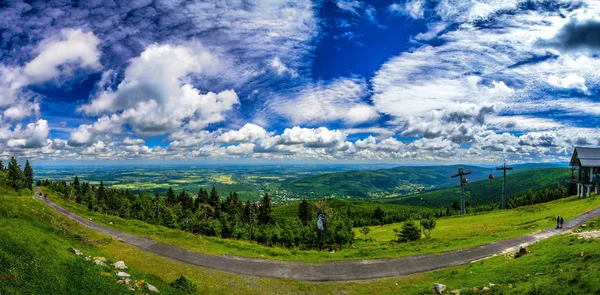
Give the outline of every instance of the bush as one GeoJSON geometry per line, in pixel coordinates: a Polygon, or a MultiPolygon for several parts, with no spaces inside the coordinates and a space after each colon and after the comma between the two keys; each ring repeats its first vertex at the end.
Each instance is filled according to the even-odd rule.
{"type": "Polygon", "coordinates": [[[394,232],[397,234],[398,240],[399,242],[403,242],[414,241],[419,240],[421,237],[420,231],[413,221],[406,221],[403,225],[401,230],[395,229],[394,228],[394,232]]]}
{"type": "Polygon", "coordinates": [[[171,283],[171,286],[174,288],[182,291],[189,294],[194,294],[198,293],[198,288],[197,284],[190,280],[185,276],[181,275],[178,279],[171,283]]]}

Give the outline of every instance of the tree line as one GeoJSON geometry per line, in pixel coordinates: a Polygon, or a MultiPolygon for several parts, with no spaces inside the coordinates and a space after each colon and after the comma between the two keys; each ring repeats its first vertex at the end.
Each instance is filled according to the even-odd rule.
{"type": "Polygon", "coordinates": [[[170,187],[164,196],[157,193],[153,196],[141,194],[133,194],[131,190],[112,189],[105,187],[102,181],[97,186],[81,180],[76,176],[73,182],[42,180],[37,185],[47,187],[61,194],[65,198],[86,206],[90,210],[129,219],[135,219],[150,223],[187,231],[196,234],[225,238],[249,240],[268,246],[296,247],[303,249],[334,249],[351,245],[354,239],[353,224],[344,211],[338,211],[327,208],[320,211],[327,216],[327,227],[323,230],[317,230],[316,219],[319,209],[304,202],[300,204],[297,215],[278,219],[273,213],[271,197],[266,192],[259,202],[242,201],[234,191],[222,199],[213,185],[210,191],[201,188],[195,196],[183,190],[177,193],[170,187]]]}
{"type": "Polygon", "coordinates": [[[16,158],[12,156],[8,163],[6,167],[2,161],[0,161],[0,171],[6,173],[6,185],[11,188],[17,191],[24,189],[33,189],[34,176],[34,172],[28,160],[27,159],[23,170],[18,163],[16,158]]]}

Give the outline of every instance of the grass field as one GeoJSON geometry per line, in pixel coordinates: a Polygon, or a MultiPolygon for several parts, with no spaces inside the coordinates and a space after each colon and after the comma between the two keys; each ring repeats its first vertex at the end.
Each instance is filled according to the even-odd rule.
{"type": "MultiPolygon", "coordinates": [[[[468,215],[464,217],[456,216],[437,220],[436,228],[431,231],[431,242],[427,239],[407,244],[427,252],[435,249],[441,245],[445,248],[451,247],[456,249],[469,247],[497,240],[502,240],[527,234],[542,229],[554,226],[557,214],[568,220],[575,217],[593,208],[600,206],[600,198],[595,196],[587,199],[580,199],[572,197],[548,203],[522,207],[516,209],[503,211],[495,211],[488,213],[473,215],[468,215]]],[[[362,239],[368,238],[378,241],[389,241],[393,239],[395,234],[393,230],[401,227],[401,223],[378,226],[371,226],[371,232],[364,238],[356,228],[357,238],[362,239]]]]}
{"type": "Polygon", "coordinates": [[[113,278],[103,276],[98,268],[83,261],[69,252],[71,247],[76,247],[88,255],[103,256],[112,261],[124,260],[130,268],[127,272],[138,279],[143,279],[158,287],[162,294],[178,294],[169,284],[183,273],[199,285],[199,294],[410,294],[434,294],[431,288],[432,283],[444,283],[451,290],[463,288],[462,294],[484,294],[481,289],[491,283],[495,284],[487,294],[598,294],[600,290],[598,279],[600,260],[600,244],[598,240],[586,240],[568,236],[559,236],[530,246],[531,253],[515,260],[500,256],[463,266],[403,277],[350,282],[313,283],[242,276],[187,265],[136,249],[112,239],[108,239],[82,227],[53,212],[40,201],[27,196],[22,197],[0,190],[0,294],[126,294],[124,287],[115,283],[113,278]]]}
{"type": "Polygon", "coordinates": [[[520,236],[553,226],[554,218],[559,214],[568,219],[600,206],[600,198],[577,199],[573,197],[544,204],[523,207],[507,211],[438,219],[437,228],[432,232],[432,238],[409,243],[398,243],[390,242],[393,237],[393,228],[401,228],[400,224],[372,227],[372,232],[365,238],[360,236],[353,245],[345,249],[340,249],[334,252],[310,250],[306,251],[277,247],[268,247],[245,241],[202,236],[134,220],[127,220],[116,217],[88,211],[86,207],[58,198],[50,192],[51,199],[66,208],[106,226],[132,234],[149,237],[154,240],[173,245],[192,251],[216,255],[226,254],[247,257],[269,258],[283,260],[318,262],[334,260],[388,258],[427,253],[436,253],[480,245],[496,241],[520,236]]]}

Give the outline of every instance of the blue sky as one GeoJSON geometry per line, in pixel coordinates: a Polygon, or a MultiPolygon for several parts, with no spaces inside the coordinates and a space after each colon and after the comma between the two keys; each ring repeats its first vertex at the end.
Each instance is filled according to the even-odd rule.
{"type": "Polygon", "coordinates": [[[544,161],[565,161],[575,145],[600,146],[599,120],[600,6],[597,1],[502,0],[290,1],[87,1],[73,4],[63,1],[8,1],[0,7],[0,149],[4,158],[14,155],[40,160],[234,160],[355,161],[408,163],[493,163],[505,158],[515,162],[544,161]]]}

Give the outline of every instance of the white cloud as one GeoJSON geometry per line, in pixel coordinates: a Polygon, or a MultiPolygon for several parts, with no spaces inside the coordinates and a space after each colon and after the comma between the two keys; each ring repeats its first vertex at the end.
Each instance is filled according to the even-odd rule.
{"type": "Polygon", "coordinates": [[[360,1],[354,0],[336,0],[335,2],[338,8],[356,15],[359,15],[358,9],[360,9],[363,5],[364,4],[360,1]]]}
{"type": "Polygon", "coordinates": [[[379,23],[377,19],[377,10],[372,5],[368,5],[365,9],[365,17],[372,23],[376,25],[381,28],[387,28],[379,23]]]}
{"type": "Polygon", "coordinates": [[[71,76],[75,69],[80,68],[87,68],[97,70],[101,67],[99,60],[101,53],[97,48],[101,41],[91,32],[84,32],[80,29],[63,29],[60,33],[60,37],[47,39],[42,42],[38,48],[39,54],[24,66],[23,73],[30,79],[30,83],[36,83],[58,78],[62,76],[71,76]]]}
{"type": "Polygon", "coordinates": [[[267,131],[263,128],[257,125],[250,123],[248,123],[238,130],[234,130],[228,131],[217,137],[216,140],[217,142],[232,143],[248,143],[253,142],[258,139],[265,137],[269,135],[267,131]]]}
{"type": "Polygon", "coordinates": [[[585,84],[586,81],[584,77],[579,76],[579,75],[574,73],[570,73],[570,74],[563,78],[561,78],[555,75],[551,74],[548,77],[548,83],[555,87],[569,89],[578,89],[584,92],[588,90],[585,84]]]}
{"type": "Polygon", "coordinates": [[[127,124],[137,133],[141,135],[162,134],[182,127],[192,130],[200,130],[212,123],[222,122],[225,118],[224,113],[231,110],[233,106],[240,103],[236,94],[233,90],[227,90],[217,93],[210,92],[203,94],[190,83],[193,78],[204,75],[213,75],[218,72],[220,64],[218,59],[199,44],[195,43],[184,45],[151,45],[138,57],[133,59],[125,71],[125,77],[115,91],[108,89],[100,92],[89,104],[81,106],[80,110],[88,114],[114,114],[122,124],[127,124]]]}
{"type": "Polygon", "coordinates": [[[389,12],[394,13],[407,15],[414,19],[420,19],[424,17],[424,8],[425,4],[423,0],[410,0],[403,4],[394,3],[389,6],[388,9],[389,12]]]}
{"type": "Polygon", "coordinates": [[[328,122],[340,120],[349,125],[366,122],[374,119],[379,116],[373,107],[362,100],[368,93],[366,82],[361,79],[355,79],[341,78],[328,83],[320,82],[316,84],[310,84],[300,91],[295,98],[281,98],[270,101],[270,107],[277,113],[285,117],[293,124],[313,124],[323,122],[328,122]]]}
{"type": "Polygon", "coordinates": [[[138,145],[142,145],[146,142],[142,139],[138,138],[133,138],[127,137],[121,142],[122,145],[129,146],[138,145]]]}
{"type": "Polygon", "coordinates": [[[68,141],[69,145],[74,146],[79,146],[91,144],[98,141],[98,137],[111,134],[120,133],[121,129],[121,122],[118,116],[116,115],[109,116],[105,115],[92,124],[83,124],[79,126],[71,132],[68,141]]]}
{"type": "Polygon", "coordinates": [[[243,144],[227,146],[225,149],[227,154],[236,155],[245,155],[252,154],[254,149],[254,144],[250,143],[241,143],[243,144]]]}
{"type": "Polygon", "coordinates": [[[13,138],[8,141],[8,146],[12,148],[38,148],[42,147],[46,145],[50,129],[46,120],[41,119],[36,122],[28,124],[24,129],[17,127],[13,133],[13,138]]]}
{"type": "Polygon", "coordinates": [[[301,144],[307,147],[332,147],[343,143],[347,135],[337,130],[330,130],[325,127],[313,128],[303,128],[296,126],[292,128],[285,129],[283,133],[279,138],[278,144],[289,145],[301,144]]]}
{"type": "Polygon", "coordinates": [[[271,60],[270,65],[276,71],[279,76],[283,75],[287,73],[292,77],[294,78],[298,77],[298,73],[294,70],[290,69],[281,61],[279,57],[276,57],[271,60]]]}

